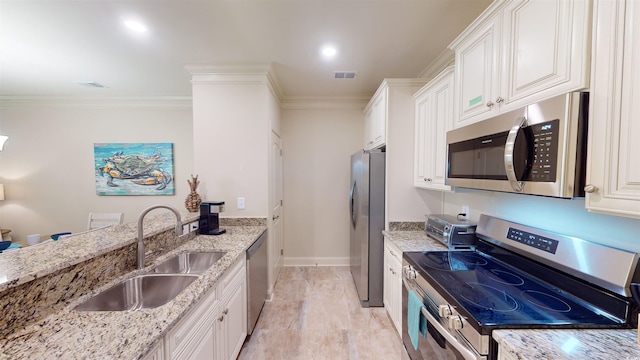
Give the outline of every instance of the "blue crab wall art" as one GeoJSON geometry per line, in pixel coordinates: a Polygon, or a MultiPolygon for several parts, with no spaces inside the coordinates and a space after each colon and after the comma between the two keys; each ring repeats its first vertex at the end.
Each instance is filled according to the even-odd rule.
{"type": "Polygon", "coordinates": [[[96,179],[96,194],[101,195],[173,195],[175,190],[173,184],[173,143],[95,143],[94,148],[96,179]]]}

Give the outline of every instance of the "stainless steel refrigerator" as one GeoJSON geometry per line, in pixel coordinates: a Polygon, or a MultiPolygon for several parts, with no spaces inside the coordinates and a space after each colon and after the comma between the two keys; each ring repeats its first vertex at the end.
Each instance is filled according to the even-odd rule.
{"type": "Polygon", "coordinates": [[[385,153],[380,151],[367,151],[361,150],[351,156],[350,222],[351,226],[350,237],[350,268],[361,303],[363,307],[383,306],[383,263],[384,251],[382,230],[384,230],[385,214],[385,153]]]}

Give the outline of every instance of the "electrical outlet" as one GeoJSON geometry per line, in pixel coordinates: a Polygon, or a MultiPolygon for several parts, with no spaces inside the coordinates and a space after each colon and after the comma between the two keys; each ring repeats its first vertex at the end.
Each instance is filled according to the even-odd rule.
{"type": "Polygon", "coordinates": [[[245,198],[243,197],[238,197],[237,200],[237,209],[240,210],[244,210],[245,208],[245,198]]]}
{"type": "Polygon", "coordinates": [[[187,234],[189,231],[189,224],[184,224],[182,227],[182,232],[183,234],[187,234]]]}
{"type": "Polygon", "coordinates": [[[190,226],[190,231],[193,231],[198,230],[199,226],[199,225],[198,221],[194,221],[189,224],[190,226]]]}
{"type": "Polygon", "coordinates": [[[465,219],[470,219],[470,210],[468,205],[462,205],[462,208],[461,213],[466,214],[465,217],[465,219]]]}

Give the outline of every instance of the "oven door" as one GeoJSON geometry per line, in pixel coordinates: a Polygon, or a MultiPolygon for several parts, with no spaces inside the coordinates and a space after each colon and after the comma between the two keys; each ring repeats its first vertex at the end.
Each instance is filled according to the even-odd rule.
{"type": "Polygon", "coordinates": [[[402,338],[403,344],[411,360],[486,360],[487,357],[479,354],[468,346],[462,343],[447,331],[446,325],[429,311],[429,301],[425,294],[412,280],[408,280],[403,273],[402,304],[402,338]],[[427,321],[427,327],[428,333],[426,337],[419,335],[418,348],[414,348],[408,333],[407,327],[408,291],[413,290],[421,298],[424,305],[421,310],[422,314],[427,321]]]}

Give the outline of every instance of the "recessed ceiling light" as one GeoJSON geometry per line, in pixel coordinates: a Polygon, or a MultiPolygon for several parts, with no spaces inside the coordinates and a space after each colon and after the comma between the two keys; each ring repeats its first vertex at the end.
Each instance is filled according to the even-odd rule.
{"type": "Polygon", "coordinates": [[[321,53],[325,59],[329,59],[334,58],[337,54],[337,50],[334,46],[326,45],[327,46],[323,46],[321,50],[321,53]]]}
{"type": "Polygon", "coordinates": [[[123,21],[124,26],[133,32],[142,34],[148,32],[148,29],[146,25],[140,21],[132,19],[126,19],[124,20],[123,21]]]}

